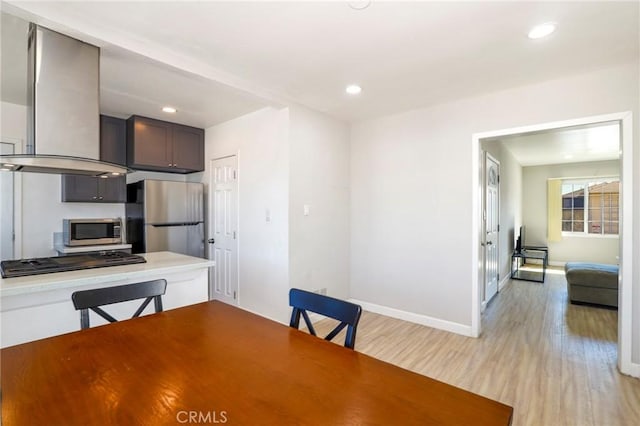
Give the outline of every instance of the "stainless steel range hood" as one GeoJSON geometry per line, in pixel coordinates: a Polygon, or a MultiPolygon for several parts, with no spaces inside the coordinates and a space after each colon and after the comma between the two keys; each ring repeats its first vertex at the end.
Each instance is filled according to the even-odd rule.
{"type": "Polygon", "coordinates": [[[74,174],[108,177],[126,174],[129,170],[125,167],[116,164],[99,161],[99,67],[100,53],[99,48],[31,23],[29,28],[28,51],[28,121],[26,154],[0,155],[0,170],[43,173],[74,174]]]}
{"type": "Polygon", "coordinates": [[[69,156],[47,155],[12,154],[14,155],[0,155],[0,171],[30,172],[37,173],[62,174],[75,174],[93,176],[106,177],[119,176],[127,173],[128,169],[116,164],[85,158],[69,156]]]}

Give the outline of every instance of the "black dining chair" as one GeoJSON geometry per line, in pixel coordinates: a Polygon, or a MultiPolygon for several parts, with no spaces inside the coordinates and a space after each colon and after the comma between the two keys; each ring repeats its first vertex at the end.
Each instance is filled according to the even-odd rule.
{"type": "Polygon", "coordinates": [[[302,316],[310,333],[315,336],[317,335],[307,313],[309,311],[341,321],[324,339],[330,341],[347,326],[347,331],[344,346],[354,350],[357,328],[362,310],[361,306],[349,302],[324,295],[294,288],[289,291],[289,303],[293,308],[290,323],[290,327],[299,329],[300,316],[302,316]]]}
{"type": "Polygon", "coordinates": [[[167,285],[166,280],[162,279],[111,287],[91,289],[89,290],[77,291],[72,294],[72,299],[75,309],[80,311],[81,329],[86,329],[90,327],[89,322],[89,308],[109,322],[118,322],[115,318],[99,307],[101,306],[133,300],[145,298],[141,306],[137,309],[132,318],[138,317],[153,299],[155,307],[155,312],[161,312],[163,309],[161,296],[165,294],[167,285]]]}

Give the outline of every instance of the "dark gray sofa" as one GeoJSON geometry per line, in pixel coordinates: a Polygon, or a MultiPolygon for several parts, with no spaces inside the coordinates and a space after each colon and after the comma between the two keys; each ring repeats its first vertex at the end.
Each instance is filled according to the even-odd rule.
{"type": "Polygon", "coordinates": [[[576,262],[569,262],[565,264],[565,270],[569,300],[573,303],[581,303],[601,305],[618,308],[618,277],[619,267],[616,265],[576,262]]]}

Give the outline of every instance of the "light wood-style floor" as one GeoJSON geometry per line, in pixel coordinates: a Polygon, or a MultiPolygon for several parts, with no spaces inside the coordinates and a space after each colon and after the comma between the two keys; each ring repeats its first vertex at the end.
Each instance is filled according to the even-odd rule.
{"type": "MultiPolygon", "coordinates": [[[[545,284],[512,280],[491,302],[483,314],[483,334],[478,340],[367,312],[363,313],[358,329],[356,350],[377,358],[510,405],[514,408],[513,425],[577,425],[581,426],[640,425],[640,380],[621,375],[616,368],[617,344],[617,311],[592,307],[572,305],[567,302],[566,283],[562,270],[550,269],[545,284]]],[[[328,319],[318,323],[319,334],[332,328],[328,319]]],[[[340,344],[345,340],[342,334],[334,340],[340,344]]]]}

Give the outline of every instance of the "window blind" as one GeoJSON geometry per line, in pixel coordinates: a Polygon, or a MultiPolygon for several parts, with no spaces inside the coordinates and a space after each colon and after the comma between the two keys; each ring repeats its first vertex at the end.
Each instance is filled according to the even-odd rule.
{"type": "Polygon", "coordinates": [[[562,181],[559,179],[548,179],[548,196],[547,200],[548,218],[547,226],[548,232],[548,236],[547,234],[548,241],[560,241],[562,238],[562,230],[561,226],[562,222],[562,196],[561,191],[562,181]]]}

